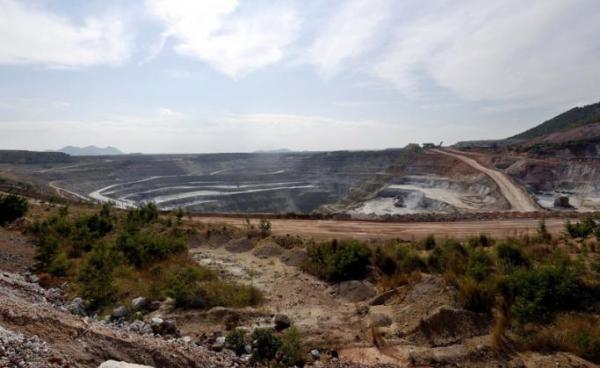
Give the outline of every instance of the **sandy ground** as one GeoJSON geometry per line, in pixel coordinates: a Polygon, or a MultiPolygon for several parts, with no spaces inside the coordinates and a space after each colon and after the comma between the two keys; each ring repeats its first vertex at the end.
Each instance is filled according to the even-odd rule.
{"type": "MultiPolygon", "coordinates": [[[[495,237],[502,238],[527,234],[534,235],[538,224],[538,219],[517,219],[444,222],[414,222],[402,223],[359,221],[275,219],[271,220],[273,235],[284,235],[288,234],[319,239],[344,238],[371,239],[393,239],[398,238],[407,240],[423,238],[431,234],[441,238],[445,237],[462,238],[484,234],[495,237]]],[[[210,223],[224,223],[244,227],[246,218],[214,217],[194,217],[195,221],[210,223]]],[[[546,224],[550,233],[557,234],[562,231],[565,219],[547,219],[546,224]]]]}
{"type": "Polygon", "coordinates": [[[443,150],[435,149],[434,152],[454,157],[466,163],[475,169],[480,171],[487,175],[496,182],[499,187],[501,192],[510,204],[513,210],[520,211],[537,211],[538,207],[533,199],[527,194],[525,190],[513,183],[511,179],[505,174],[499,171],[485,167],[472,158],[466,156],[455,150],[443,150]]]}

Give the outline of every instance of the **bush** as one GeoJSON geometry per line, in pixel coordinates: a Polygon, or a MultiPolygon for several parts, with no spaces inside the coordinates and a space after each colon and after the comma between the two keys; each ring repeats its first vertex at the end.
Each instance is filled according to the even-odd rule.
{"type": "Polygon", "coordinates": [[[260,222],[259,227],[261,234],[261,235],[263,238],[267,237],[271,235],[272,226],[270,221],[267,219],[261,219],[260,222]]]}
{"type": "Polygon", "coordinates": [[[157,221],[159,217],[159,212],[158,208],[155,203],[150,202],[138,208],[129,210],[127,213],[126,222],[126,227],[131,230],[135,230],[145,225],[153,223],[157,221]]]}
{"type": "Polygon", "coordinates": [[[531,270],[523,269],[517,270],[506,279],[502,285],[502,292],[511,305],[510,311],[515,319],[520,323],[548,321],[556,311],[565,310],[573,310],[581,308],[590,296],[590,291],[583,282],[581,278],[581,272],[574,265],[564,262],[553,265],[545,265],[531,270]]]}
{"type": "Polygon", "coordinates": [[[597,224],[592,217],[588,217],[581,222],[578,222],[574,224],[568,220],[565,224],[565,230],[568,236],[572,238],[580,238],[584,239],[593,233],[596,228],[597,224]]]}
{"type": "Polygon", "coordinates": [[[112,247],[103,243],[98,243],[87,256],[79,271],[78,280],[81,291],[81,296],[91,302],[91,308],[101,307],[112,302],[116,296],[117,290],[115,285],[113,276],[115,269],[121,262],[119,255],[112,247]]]}
{"type": "Polygon", "coordinates": [[[310,245],[307,249],[307,256],[303,264],[303,269],[307,272],[326,280],[331,281],[340,281],[358,279],[363,279],[367,276],[370,256],[370,251],[367,246],[360,242],[355,240],[338,242],[337,239],[333,241],[310,245]]]}
{"type": "Polygon", "coordinates": [[[540,219],[538,225],[537,230],[537,234],[540,241],[544,242],[548,242],[552,240],[552,235],[548,232],[546,224],[544,219],[540,219]]]}
{"type": "Polygon", "coordinates": [[[436,241],[434,236],[433,234],[429,234],[423,242],[423,248],[426,250],[430,250],[434,249],[436,245],[436,241]]]}
{"type": "Polygon", "coordinates": [[[416,249],[408,245],[399,245],[396,250],[396,255],[398,266],[399,271],[402,272],[409,273],[417,270],[421,270],[425,268],[425,263],[418,253],[416,249]]]}
{"type": "Polygon", "coordinates": [[[173,271],[167,272],[165,279],[165,292],[167,296],[174,298],[177,306],[185,308],[198,308],[205,307],[207,303],[202,296],[201,282],[215,279],[216,275],[210,270],[200,267],[189,266],[173,271]]]}
{"type": "Polygon", "coordinates": [[[491,273],[492,261],[488,255],[486,251],[480,248],[476,248],[469,251],[465,274],[477,282],[480,282],[488,278],[491,273]]]}
{"type": "Polygon", "coordinates": [[[261,303],[263,299],[262,293],[254,287],[235,283],[220,281],[217,277],[211,270],[198,266],[193,265],[172,271],[166,272],[164,283],[164,291],[167,296],[174,298],[178,307],[185,308],[208,308],[217,306],[230,307],[238,307],[255,306],[261,303]]]}
{"type": "Polygon", "coordinates": [[[385,250],[381,247],[377,247],[374,253],[373,260],[374,265],[385,275],[390,276],[395,274],[398,268],[395,257],[391,255],[385,250]]]}
{"type": "Polygon", "coordinates": [[[50,263],[46,269],[47,272],[55,276],[66,276],[68,271],[72,265],[72,261],[69,260],[63,252],[60,252],[55,255],[50,263]]]}
{"type": "Polygon", "coordinates": [[[512,273],[515,269],[524,267],[527,268],[530,266],[530,261],[524,254],[520,247],[517,246],[510,243],[501,243],[496,248],[496,253],[500,267],[501,267],[504,273],[512,273]]]}
{"type": "Polygon", "coordinates": [[[126,233],[120,235],[116,243],[116,249],[122,252],[130,264],[134,265],[139,268],[148,264],[165,259],[170,256],[184,251],[187,247],[185,238],[181,237],[169,236],[148,232],[126,233]]]}
{"type": "Polygon", "coordinates": [[[226,346],[233,351],[239,356],[244,354],[246,351],[246,346],[248,342],[246,336],[246,331],[241,329],[235,329],[226,336],[226,346]]]}
{"type": "Polygon", "coordinates": [[[4,226],[5,224],[10,223],[19,218],[24,216],[28,210],[28,204],[26,199],[15,195],[0,195],[0,226],[4,226]]]}
{"type": "Polygon", "coordinates": [[[451,240],[447,240],[441,245],[436,246],[433,251],[428,260],[428,265],[433,270],[442,273],[447,273],[456,276],[464,275],[465,271],[465,267],[468,257],[468,253],[464,247],[458,242],[451,240]]]}
{"type": "Polygon", "coordinates": [[[552,324],[544,326],[536,326],[528,331],[521,340],[527,350],[549,351],[563,351],[573,353],[581,357],[596,363],[600,363],[600,318],[597,316],[569,313],[569,314],[560,314],[552,324]]]}
{"type": "Polygon", "coordinates": [[[281,362],[286,366],[304,366],[303,351],[302,345],[299,332],[294,326],[288,328],[281,338],[280,337],[281,345],[279,350],[283,356],[281,362]]]}
{"type": "Polygon", "coordinates": [[[255,329],[252,335],[252,339],[254,343],[253,358],[258,361],[267,361],[272,360],[275,356],[281,345],[281,341],[274,334],[272,329],[264,328],[255,329]]]}

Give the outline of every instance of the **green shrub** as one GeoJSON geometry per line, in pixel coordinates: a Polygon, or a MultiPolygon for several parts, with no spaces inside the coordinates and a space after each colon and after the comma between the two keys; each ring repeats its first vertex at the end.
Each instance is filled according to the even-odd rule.
{"type": "Polygon", "coordinates": [[[55,276],[66,276],[72,264],[72,263],[63,252],[60,252],[55,255],[50,263],[46,269],[47,272],[55,276]]]}
{"type": "Polygon", "coordinates": [[[264,219],[264,218],[260,220],[259,228],[261,233],[261,235],[263,238],[271,235],[272,227],[271,223],[268,219],[264,219]]]}
{"type": "Polygon", "coordinates": [[[548,242],[552,240],[552,235],[548,232],[546,224],[544,219],[540,219],[538,223],[537,231],[538,239],[543,242],[548,242]]]}
{"type": "Polygon", "coordinates": [[[477,237],[469,238],[468,243],[469,246],[474,247],[489,247],[493,245],[494,244],[494,240],[490,237],[484,234],[481,234],[477,237]]]}
{"type": "Polygon", "coordinates": [[[201,295],[205,301],[208,307],[213,307],[217,306],[241,308],[242,307],[259,305],[263,300],[263,295],[258,289],[250,285],[246,285],[230,282],[216,280],[203,283],[200,289],[201,295]]]}
{"type": "Polygon", "coordinates": [[[252,335],[252,339],[254,343],[253,358],[258,361],[268,361],[272,360],[275,356],[281,345],[281,342],[278,337],[274,334],[272,329],[264,328],[255,329],[252,335]]]}
{"type": "Polygon", "coordinates": [[[468,255],[468,259],[465,271],[465,274],[477,282],[481,282],[489,277],[491,273],[492,261],[486,251],[480,248],[474,248],[469,251],[468,255]]]}
{"type": "Polygon", "coordinates": [[[520,247],[510,243],[500,243],[496,248],[496,254],[498,259],[499,265],[502,269],[504,273],[512,273],[515,269],[523,267],[528,268],[530,265],[530,261],[524,254],[520,247]]]}
{"type": "Polygon", "coordinates": [[[568,236],[572,238],[580,238],[584,239],[593,233],[596,228],[597,224],[592,217],[586,217],[582,222],[572,223],[568,220],[565,224],[565,230],[568,236]]]}
{"type": "Polygon", "coordinates": [[[246,331],[242,329],[235,329],[229,333],[226,337],[226,346],[231,350],[235,352],[238,356],[242,355],[246,352],[245,348],[248,343],[246,336],[246,331]]]}
{"type": "Polygon", "coordinates": [[[261,303],[263,299],[262,293],[253,286],[221,281],[217,277],[211,270],[198,266],[187,266],[180,269],[166,272],[164,291],[166,295],[174,298],[178,307],[185,308],[208,308],[217,306],[230,307],[238,307],[255,306],[261,303]]]}
{"type": "Polygon", "coordinates": [[[207,303],[203,296],[201,281],[202,282],[216,279],[216,275],[211,270],[197,266],[189,266],[173,271],[167,272],[165,279],[165,291],[167,296],[174,298],[177,306],[185,308],[199,308],[206,307],[207,303]]]}
{"type": "Polygon", "coordinates": [[[452,240],[446,240],[443,244],[435,247],[428,259],[428,266],[434,271],[451,274],[456,276],[465,274],[465,266],[468,259],[468,253],[464,247],[459,242],[452,240]]]}
{"type": "Polygon", "coordinates": [[[600,364],[600,335],[594,334],[587,328],[586,328],[579,331],[579,333],[575,337],[575,343],[577,348],[576,353],[584,358],[600,364]]]}
{"type": "Polygon", "coordinates": [[[429,234],[423,242],[423,248],[426,250],[430,250],[434,249],[436,245],[436,241],[434,236],[433,234],[429,234]]]}
{"type": "Polygon", "coordinates": [[[417,251],[414,247],[407,245],[399,245],[396,250],[396,255],[398,267],[399,271],[407,273],[412,272],[417,270],[421,270],[425,268],[425,263],[419,255],[417,251]]]}
{"type": "Polygon", "coordinates": [[[307,256],[303,264],[303,269],[307,272],[326,280],[331,281],[340,281],[366,278],[368,271],[368,267],[370,263],[370,249],[362,243],[356,240],[338,242],[337,239],[333,241],[310,245],[307,247],[307,256]]]}
{"type": "Polygon", "coordinates": [[[548,321],[556,311],[565,310],[577,310],[583,306],[590,296],[590,291],[583,282],[581,278],[581,271],[572,264],[562,262],[557,264],[540,266],[531,270],[519,269],[506,278],[502,286],[502,292],[511,305],[511,313],[517,321],[523,323],[548,321]]]}
{"type": "Polygon", "coordinates": [[[155,203],[150,202],[143,205],[137,208],[128,210],[126,218],[126,226],[128,230],[136,230],[139,228],[157,221],[159,217],[159,212],[158,208],[155,203]]]}
{"type": "Polygon", "coordinates": [[[280,337],[281,345],[279,349],[282,355],[282,359],[281,361],[286,367],[295,366],[304,366],[303,349],[299,332],[294,326],[288,328],[284,334],[280,337]]]}
{"type": "Polygon", "coordinates": [[[381,247],[377,247],[374,253],[373,258],[373,262],[376,267],[385,275],[390,276],[396,273],[398,266],[395,257],[391,255],[385,250],[381,247]]]}
{"type": "Polygon", "coordinates": [[[36,254],[35,259],[39,262],[39,266],[44,269],[50,265],[54,259],[59,250],[59,242],[57,237],[53,234],[49,234],[39,238],[36,243],[36,254]]]}
{"type": "Polygon", "coordinates": [[[181,236],[166,236],[150,232],[139,232],[131,233],[125,232],[120,235],[116,242],[116,249],[122,252],[130,264],[134,265],[138,268],[157,261],[163,260],[170,256],[184,251],[187,247],[185,238],[181,236]]]}
{"type": "Polygon", "coordinates": [[[2,226],[24,216],[28,210],[28,203],[26,199],[15,195],[0,195],[0,226],[2,226]]]}
{"type": "Polygon", "coordinates": [[[112,302],[116,296],[117,289],[114,283],[114,272],[116,267],[122,262],[119,255],[112,246],[103,243],[99,243],[88,253],[82,265],[79,270],[78,278],[77,279],[80,286],[81,296],[91,302],[91,308],[101,307],[112,302]]]}

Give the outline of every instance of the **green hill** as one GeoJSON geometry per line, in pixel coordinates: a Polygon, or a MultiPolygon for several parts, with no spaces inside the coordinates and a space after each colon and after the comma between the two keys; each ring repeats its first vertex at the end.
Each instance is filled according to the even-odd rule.
{"type": "Polygon", "coordinates": [[[600,102],[593,104],[580,107],[576,107],[553,118],[544,122],[541,124],[524,132],[509,138],[512,139],[526,140],[557,132],[571,129],[590,124],[600,122],[600,102]]]}

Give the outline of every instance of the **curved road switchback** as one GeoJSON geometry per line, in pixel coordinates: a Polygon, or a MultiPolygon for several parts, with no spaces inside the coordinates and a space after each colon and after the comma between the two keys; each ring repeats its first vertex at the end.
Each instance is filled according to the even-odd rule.
{"type": "Polygon", "coordinates": [[[509,176],[500,171],[486,167],[481,164],[474,159],[463,154],[459,151],[448,149],[432,149],[431,151],[441,154],[453,157],[460,160],[475,169],[483,173],[492,179],[498,186],[502,194],[510,204],[512,210],[523,212],[531,212],[538,211],[539,207],[530,195],[526,191],[526,190],[514,183],[509,176]]]}

